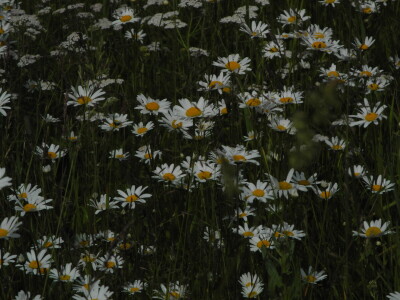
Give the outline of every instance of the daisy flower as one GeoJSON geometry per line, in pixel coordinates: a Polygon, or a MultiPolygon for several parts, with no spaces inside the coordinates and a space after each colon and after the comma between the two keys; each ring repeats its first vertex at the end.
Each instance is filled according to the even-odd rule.
{"type": "Polygon", "coordinates": [[[355,47],[355,48],[360,50],[363,51],[367,50],[374,44],[375,40],[374,38],[370,37],[366,37],[364,41],[360,41],[357,37],[353,44],[355,47]]]}
{"type": "Polygon", "coordinates": [[[47,254],[47,250],[43,249],[38,253],[34,250],[33,249],[25,255],[28,257],[24,265],[17,265],[20,269],[25,271],[28,275],[29,274],[31,273],[36,275],[41,274],[45,274],[50,268],[52,260],[51,259],[51,255],[47,254]]]}
{"type": "Polygon", "coordinates": [[[5,187],[11,186],[11,182],[12,178],[5,176],[5,173],[6,169],[4,168],[0,168],[0,190],[4,188],[5,187]]]}
{"type": "Polygon", "coordinates": [[[387,229],[390,223],[391,222],[386,222],[382,224],[382,221],[383,220],[379,219],[375,221],[371,221],[368,225],[368,222],[364,221],[363,224],[363,228],[361,228],[361,232],[353,231],[353,236],[360,236],[366,238],[374,238],[381,237],[379,236],[395,233],[392,231],[387,229]]]}
{"type": "Polygon", "coordinates": [[[145,146],[147,145],[143,146],[142,146],[136,151],[135,156],[136,157],[138,157],[141,161],[147,163],[145,164],[150,164],[150,162],[158,157],[160,159],[162,154],[161,151],[157,150],[152,151],[150,146],[145,146]]]}
{"type": "Polygon", "coordinates": [[[325,6],[327,6],[332,5],[330,6],[335,7],[335,5],[340,3],[340,0],[320,0],[322,1],[317,1],[320,3],[324,5],[325,6]]]}
{"type": "Polygon", "coordinates": [[[96,255],[88,252],[88,251],[83,252],[85,253],[81,253],[80,258],[78,264],[78,266],[83,267],[84,270],[88,265],[91,265],[92,268],[95,272],[97,268],[97,262],[98,256],[99,254],[96,255]]]}
{"type": "Polygon", "coordinates": [[[252,21],[251,26],[251,27],[244,23],[241,25],[240,30],[241,31],[246,33],[249,34],[252,39],[255,38],[266,38],[266,36],[269,32],[268,28],[268,24],[264,23],[261,21],[257,23],[256,21],[252,21]]]}
{"type": "Polygon", "coordinates": [[[120,190],[117,190],[119,197],[115,197],[112,203],[117,204],[117,203],[121,204],[122,208],[127,206],[132,209],[134,209],[136,203],[146,203],[146,198],[149,198],[153,195],[144,193],[144,191],[149,187],[145,187],[132,185],[131,187],[124,191],[120,190]]]}
{"type": "Polygon", "coordinates": [[[374,176],[364,176],[363,179],[365,186],[369,191],[370,189],[372,193],[382,194],[386,192],[390,191],[394,189],[395,183],[393,183],[389,180],[383,178],[382,175],[379,175],[376,180],[375,178],[374,180],[374,176]]]}
{"type": "Polygon", "coordinates": [[[132,124],[133,123],[132,121],[128,121],[128,117],[127,114],[123,114],[113,113],[115,114],[111,114],[103,120],[103,124],[99,125],[100,128],[106,131],[119,131],[119,129],[124,128],[132,124]]]}
{"type": "Polygon", "coordinates": [[[212,245],[218,247],[216,248],[220,248],[224,246],[224,242],[221,236],[221,234],[220,230],[218,230],[210,229],[210,228],[206,226],[205,229],[203,237],[204,241],[205,240],[212,245]]]}
{"type": "Polygon", "coordinates": [[[100,285],[98,280],[96,282],[90,285],[90,289],[86,290],[87,289],[83,289],[79,292],[83,293],[83,296],[75,294],[72,298],[75,300],[88,300],[88,299],[92,300],[96,299],[101,300],[109,300],[113,294],[113,292],[108,290],[110,289],[106,286],[102,285],[100,285]]]}
{"type": "Polygon", "coordinates": [[[117,203],[114,203],[111,198],[108,198],[107,194],[102,194],[98,200],[97,200],[94,198],[91,199],[89,205],[94,208],[96,209],[95,214],[97,214],[103,211],[105,211],[109,209],[114,209],[118,208],[118,207],[117,203]]]}
{"type": "Polygon", "coordinates": [[[186,116],[182,116],[170,110],[166,113],[164,113],[164,118],[163,116],[160,122],[160,125],[167,128],[169,132],[174,131],[181,131],[185,132],[186,131],[191,127],[193,126],[193,121],[192,119],[188,119],[186,116]]]}
{"type": "Polygon", "coordinates": [[[11,255],[11,254],[7,252],[5,254],[0,248],[0,270],[3,266],[7,266],[12,263],[13,265],[15,262],[15,258],[16,260],[17,255],[11,255]]]}
{"type": "Polygon", "coordinates": [[[271,189],[268,185],[268,182],[263,182],[259,180],[257,180],[256,184],[251,183],[247,183],[245,188],[244,189],[244,193],[245,197],[244,197],[248,203],[253,203],[254,200],[257,200],[266,203],[268,199],[273,199],[273,193],[271,189]]]}
{"type": "Polygon", "coordinates": [[[164,164],[160,166],[162,167],[157,167],[153,172],[155,175],[151,177],[154,178],[161,182],[170,183],[177,183],[182,180],[185,176],[185,174],[183,174],[179,165],[175,166],[174,164],[168,165],[169,164],[164,164]]]}
{"type": "Polygon", "coordinates": [[[372,93],[370,92],[383,91],[390,83],[390,81],[384,77],[383,76],[379,76],[381,77],[373,78],[369,79],[366,83],[366,88],[367,94],[372,93]]]}
{"type": "Polygon", "coordinates": [[[96,286],[95,285],[100,283],[100,280],[97,280],[89,275],[85,275],[77,278],[75,282],[77,283],[73,285],[73,289],[75,292],[82,293],[89,291],[92,286],[96,286]]]}
{"type": "Polygon", "coordinates": [[[146,288],[147,288],[147,284],[140,280],[136,280],[132,283],[127,283],[123,288],[123,292],[125,292],[131,295],[134,295],[140,293],[146,288]]]}
{"type": "Polygon", "coordinates": [[[9,103],[11,98],[11,95],[6,92],[7,91],[3,92],[2,88],[0,88],[0,113],[4,116],[8,115],[7,114],[5,110],[11,108],[8,106],[4,106],[9,103]]]}
{"type": "Polygon", "coordinates": [[[326,38],[324,39],[316,38],[313,36],[308,36],[306,37],[302,37],[302,42],[307,48],[307,50],[318,51],[324,52],[331,53],[337,52],[342,46],[339,43],[339,41],[334,40],[326,38]]]}
{"type": "Polygon", "coordinates": [[[125,36],[126,39],[131,40],[131,39],[140,43],[143,43],[143,40],[146,35],[143,31],[143,30],[136,31],[135,29],[131,29],[127,31],[126,31],[124,36],[125,36]]]}
{"type": "Polygon", "coordinates": [[[377,67],[371,67],[367,65],[362,65],[361,69],[353,69],[351,72],[352,75],[361,79],[367,79],[371,77],[380,75],[380,74],[384,72],[377,67]]]}
{"type": "Polygon", "coordinates": [[[239,282],[242,286],[242,296],[245,298],[256,298],[263,290],[263,284],[260,279],[257,275],[253,275],[249,272],[241,275],[239,282]]]}
{"type": "Polygon", "coordinates": [[[260,157],[258,150],[253,150],[247,151],[243,145],[237,145],[236,147],[222,146],[222,151],[223,155],[231,164],[244,163],[253,163],[259,166],[259,162],[255,159],[260,157]]]}
{"type": "Polygon", "coordinates": [[[246,219],[250,216],[255,216],[255,209],[253,208],[247,207],[243,210],[239,208],[235,210],[234,218],[242,219],[245,222],[249,221],[246,219]]]}
{"type": "Polygon", "coordinates": [[[338,187],[337,183],[331,184],[333,183],[330,183],[322,190],[317,187],[313,187],[315,188],[313,189],[315,193],[316,194],[322,199],[327,200],[333,197],[334,194],[338,191],[338,187]]]}
{"type": "Polygon", "coordinates": [[[91,234],[81,233],[82,234],[77,234],[75,237],[74,246],[77,248],[81,248],[90,247],[94,245],[94,239],[92,235],[91,234]]]}
{"type": "Polygon", "coordinates": [[[394,292],[390,293],[390,294],[386,296],[389,300],[400,300],[400,292],[394,292]]]}
{"type": "Polygon", "coordinates": [[[37,248],[40,249],[40,248],[47,249],[45,248],[53,249],[57,249],[61,248],[61,244],[64,242],[62,238],[63,237],[57,237],[54,235],[50,236],[44,236],[36,241],[37,248]]]}
{"type": "Polygon", "coordinates": [[[274,243],[272,239],[272,233],[270,232],[265,232],[255,236],[251,237],[250,240],[250,250],[253,252],[258,252],[256,251],[262,252],[262,249],[273,249],[275,248],[274,243]]]}
{"type": "Polygon", "coordinates": [[[378,125],[378,121],[387,118],[384,114],[383,116],[383,110],[388,106],[384,105],[381,105],[381,102],[377,102],[374,107],[371,107],[367,99],[365,97],[364,100],[364,104],[360,103],[358,103],[358,107],[359,112],[355,115],[350,115],[350,117],[355,118],[361,120],[355,120],[349,123],[351,127],[356,126],[362,126],[365,128],[372,123],[375,125],[378,125]]]}
{"type": "Polygon", "coordinates": [[[285,119],[280,117],[273,117],[268,125],[269,127],[275,131],[281,132],[285,132],[292,135],[296,133],[297,131],[293,124],[289,119],[285,119]]]}
{"type": "Polygon", "coordinates": [[[140,113],[143,114],[157,115],[160,113],[164,114],[164,113],[168,112],[169,109],[171,104],[168,100],[165,99],[161,100],[153,99],[149,97],[144,96],[143,94],[139,94],[138,96],[137,94],[137,101],[141,104],[137,106],[134,108],[140,110],[140,113]]]}
{"type": "Polygon", "coordinates": [[[271,59],[277,57],[284,57],[286,52],[286,49],[283,41],[282,40],[278,40],[275,42],[276,41],[271,41],[265,44],[262,50],[263,54],[263,56],[269,59],[271,59]]]}
{"type": "Polygon", "coordinates": [[[230,74],[225,72],[221,72],[218,76],[213,74],[209,75],[205,74],[204,77],[205,81],[198,81],[198,85],[201,87],[197,90],[199,91],[218,91],[219,94],[222,94],[223,91],[230,86],[230,74]]]}
{"type": "Polygon", "coordinates": [[[254,226],[250,227],[249,226],[247,222],[245,222],[242,227],[240,224],[237,228],[232,228],[232,231],[246,238],[250,238],[258,235],[262,229],[262,227],[261,225],[257,227],[254,226]]]}
{"type": "Polygon", "coordinates": [[[211,162],[207,162],[197,161],[194,165],[193,171],[192,172],[196,181],[204,183],[210,180],[216,180],[219,178],[220,174],[220,166],[216,164],[211,162]]]}
{"type": "Polygon", "coordinates": [[[337,137],[333,137],[329,140],[325,140],[325,143],[329,146],[330,150],[336,151],[340,151],[344,150],[346,146],[346,142],[342,139],[336,136],[337,137]]]}
{"type": "Polygon", "coordinates": [[[240,75],[244,74],[249,71],[251,71],[251,68],[249,67],[251,60],[247,57],[240,59],[240,58],[239,54],[231,54],[227,57],[218,57],[217,61],[213,62],[213,65],[219,67],[223,68],[223,71],[228,72],[235,73],[240,75]]]}
{"type": "Polygon", "coordinates": [[[117,269],[119,269],[123,267],[124,260],[121,256],[115,255],[111,255],[106,254],[105,256],[98,258],[97,263],[97,269],[106,273],[112,273],[117,269]]]}
{"type": "Polygon", "coordinates": [[[348,170],[348,174],[353,177],[357,178],[361,178],[365,176],[363,175],[366,175],[366,171],[364,167],[360,165],[354,165],[354,166],[349,168],[348,170]]]}
{"type": "Polygon", "coordinates": [[[170,283],[167,288],[165,285],[161,284],[161,290],[154,290],[153,293],[154,293],[153,298],[158,299],[160,299],[165,300],[163,299],[175,300],[182,299],[187,297],[187,290],[188,286],[186,285],[181,285],[178,281],[174,283],[170,283]]]}
{"type": "Polygon", "coordinates": [[[113,26],[136,22],[140,20],[140,18],[135,16],[135,12],[134,9],[127,7],[117,9],[114,13],[113,16],[116,20],[115,19],[112,23],[113,26]]]}
{"type": "Polygon", "coordinates": [[[316,182],[317,178],[317,173],[315,173],[309,177],[307,179],[306,177],[304,173],[304,172],[299,173],[301,172],[296,171],[293,175],[292,180],[294,182],[297,184],[297,189],[304,192],[308,190],[308,189],[312,189],[313,185],[314,184],[318,182],[316,182]]]}
{"type": "Polygon", "coordinates": [[[54,281],[65,282],[72,282],[76,280],[80,275],[78,269],[74,267],[72,267],[72,263],[68,263],[64,266],[62,266],[60,271],[53,269],[50,272],[49,277],[53,279],[54,281]]]}
{"type": "Polygon", "coordinates": [[[298,190],[297,184],[296,184],[292,182],[292,177],[294,172],[294,168],[290,169],[286,178],[286,179],[282,181],[278,181],[276,178],[269,174],[265,174],[269,177],[269,181],[273,190],[275,194],[279,196],[283,196],[288,199],[289,195],[296,195],[297,193],[297,188],[298,190]]]}
{"type": "Polygon", "coordinates": [[[78,136],[75,135],[74,131],[71,131],[69,136],[65,137],[67,139],[71,142],[76,142],[78,140],[78,136]]]}
{"type": "Polygon", "coordinates": [[[310,284],[317,284],[318,282],[323,280],[327,278],[327,276],[324,271],[319,271],[321,272],[314,271],[312,267],[310,266],[309,265],[308,272],[305,272],[302,268],[301,271],[301,276],[303,281],[310,284]]]}
{"type": "Polygon", "coordinates": [[[114,150],[113,150],[109,152],[109,158],[118,159],[120,161],[126,160],[130,156],[129,152],[124,153],[122,148],[114,150]]]}
{"type": "Polygon", "coordinates": [[[39,212],[39,216],[41,210],[46,210],[53,209],[53,207],[47,204],[53,201],[52,199],[44,199],[43,197],[39,196],[30,196],[32,197],[28,197],[22,201],[23,200],[16,200],[16,203],[15,210],[20,212],[21,216],[23,216],[27,213],[39,212]]]}
{"type": "Polygon", "coordinates": [[[303,96],[303,92],[296,92],[293,87],[288,87],[284,86],[283,91],[280,92],[275,95],[274,94],[276,103],[283,105],[292,104],[298,104],[303,102],[302,100],[303,96]]]}
{"type": "Polygon", "coordinates": [[[285,222],[281,225],[272,225],[272,229],[274,237],[277,238],[282,238],[286,237],[295,239],[299,240],[306,235],[303,231],[294,229],[294,225],[289,225],[289,224],[285,222]]]}
{"type": "Polygon", "coordinates": [[[187,99],[179,99],[179,105],[175,105],[173,108],[173,113],[183,118],[191,119],[199,117],[208,117],[213,116],[219,113],[215,113],[215,109],[213,105],[209,103],[210,102],[202,97],[201,96],[197,102],[192,102],[187,99]]]}
{"type": "Polygon", "coordinates": [[[19,238],[21,235],[15,232],[18,231],[20,225],[22,225],[22,222],[18,222],[20,218],[13,216],[12,217],[3,219],[0,225],[0,239],[19,238]]]}
{"type": "Polygon", "coordinates": [[[242,101],[239,104],[239,108],[247,108],[245,107],[251,108],[255,108],[261,106],[267,100],[261,95],[257,95],[259,94],[255,91],[251,92],[253,93],[246,92],[238,94],[238,98],[242,101]]]}
{"type": "Polygon", "coordinates": [[[37,295],[32,298],[31,299],[31,294],[30,292],[26,292],[22,290],[20,291],[19,291],[15,298],[12,300],[41,300],[45,299],[40,296],[42,295],[37,295]]]}
{"type": "Polygon", "coordinates": [[[330,82],[345,83],[347,79],[348,75],[338,71],[336,65],[332,63],[332,65],[328,68],[321,68],[320,71],[320,76],[324,78],[322,79],[326,82],[330,82]]]}
{"type": "Polygon", "coordinates": [[[132,133],[137,136],[143,137],[146,133],[154,128],[154,123],[151,121],[149,121],[149,122],[145,124],[143,122],[137,123],[139,124],[134,124],[133,127],[132,133]]]}
{"type": "MultiPolygon", "coordinates": [[[[400,69],[400,57],[396,54],[395,56],[391,56],[389,57],[389,61],[393,63],[393,64],[396,69],[400,69]]],[[[1,103],[1,99],[0,101],[1,103]]]]}
{"type": "Polygon", "coordinates": [[[69,98],[73,100],[67,101],[67,105],[79,106],[83,105],[92,106],[92,107],[100,101],[104,100],[106,98],[102,97],[105,93],[102,89],[97,89],[93,86],[84,87],[80,86],[78,86],[76,90],[74,87],[71,87],[72,93],[68,94],[69,98]]]}
{"type": "Polygon", "coordinates": [[[300,25],[305,21],[311,18],[309,17],[311,16],[305,16],[306,11],[305,9],[299,10],[295,10],[291,9],[288,11],[284,10],[282,14],[281,13],[277,19],[278,22],[283,24],[283,26],[295,24],[300,25]]]}
{"type": "Polygon", "coordinates": [[[47,145],[46,143],[42,143],[42,147],[36,146],[35,153],[37,155],[43,157],[41,158],[46,158],[51,159],[53,163],[56,161],[54,160],[65,156],[67,152],[67,150],[59,150],[60,146],[58,145],[50,144],[52,145],[47,145]]]}

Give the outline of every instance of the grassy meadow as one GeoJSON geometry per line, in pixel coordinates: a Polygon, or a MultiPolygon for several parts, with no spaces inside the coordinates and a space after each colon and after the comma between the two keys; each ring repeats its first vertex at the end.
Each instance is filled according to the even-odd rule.
{"type": "Polygon", "coordinates": [[[1,300],[197,299],[202,300],[249,299],[293,300],[300,299],[342,299],[400,300],[399,154],[400,148],[400,2],[396,0],[324,0],[318,1],[268,0],[69,0],[0,0],[0,202],[0,248],[1,300]]]}

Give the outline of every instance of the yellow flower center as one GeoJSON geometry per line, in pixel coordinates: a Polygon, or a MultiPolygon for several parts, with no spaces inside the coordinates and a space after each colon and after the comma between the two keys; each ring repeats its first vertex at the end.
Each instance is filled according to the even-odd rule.
{"type": "Polygon", "coordinates": [[[282,190],[288,190],[292,188],[292,184],[289,183],[284,181],[280,181],[282,182],[279,182],[279,189],[282,190]]]}
{"type": "Polygon", "coordinates": [[[311,275],[307,275],[305,279],[306,281],[310,283],[314,283],[317,279],[315,276],[311,275]]]}
{"type": "Polygon", "coordinates": [[[318,42],[314,42],[312,45],[313,48],[316,49],[322,49],[327,47],[326,43],[317,41],[318,42]]]}
{"type": "Polygon", "coordinates": [[[231,88],[227,87],[226,87],[221,90],[225,93],[230,93],[231,92],[231,88]]]}
{"type": "Polygon", "coordinates": [[[371,238],[380,236],[382,232],[380,229],[380,228],[374,226],[369,228],[368,228],[365,233],[366,237],[371,238]]]}
{"type": "Polygon", "coordinates": [[[377,192],[378,191],[382,190],[383,187],[380,185],[372,185],[372,190],[377,192]]]}
{"type": "Polygon", "coordinates": [[[67,275],[63,275],[58,278],[62,281],[67,281],[71,279],[71,276],[67,275]]]}
{"type": "Polygon", "coordinates": [[[255,197],[263,197],[265,194],[264,190],[259,189],[255,189],[252,193],[255,197]]]}
{"type": "Polygon", "coordinates": [[[220,110],[220,114],[223,115],[228,113],[228,111],[226,107],[225,107],[220,110]]]}
{"type": "Polygon", "coordinates": [[[365,77],[371,77],[372,75],[373,74],[369,71],[361,71],[359,75],[365,77]]]}
{"type": "Polygon", "coordinates": [[[140,198],[135,195],[131,195],[127,197],[126,197],[125,201],[131,203],[136,201],[140,198]]]}
{"type": "Polygon", "coordinates": [[[281,131],[286,131],[287,128],[285,126],[281,125],[277,125],[276,128],[281,131]]]}
{"type": "Polygon", "coordinates": [[[296,21],[296,16],[291,16],[286,20],[290,23],[292,23],[296,21]]]}
{"type": "Polygon", "coordinates": [[[327,76],[330,77],[339,77],[340,76],[338,72],[336,71],[331,71],[327,73],[327,76]]]}
{"type": "Polygon", "coordinates": [[[152,157],[153,156],[149,153],[146,153],[144,156],[145,159],[151,159],[152,157]]]}
{"type": "Polygon", "coordinates": [[[206,171],[202,171],[198,173],[197,176],[200,179],[207,179],[211,178],[212,174],[211,172],[206,171]]]}
{"type": "Polygon", "coordinates": [[[48,248],[54,245],[52,244],[54,243],[47,241],[49,242],[45,242],[43,245],[44,248],[48,248]]]}
{"type": "Polygon", "coordinates": [[[268,51],[275,53],[279,51],[279,49],[275,47],[271,47],[268,51]]]}
{"type": "Polygon", "coordinates": [[[120,249],[123,250],[127,250],[131,248],[133,246],[129,243],[121,243],[119,246],[120,249]]]}
{"type": "Polygon", "coordinates": [[[368,113],[365,117],[365,120],[371,122],[377,119],[378,118],[378,114],[374,113],[370,112],[372,113],[368,113]]]}
{"type": "Polygon", "coordinates": [[[169,293],[170,295],[176,298],[180,298],[180,294],[178,293],[179,292],[173,291],[169,293]]]}
{"type": "Polygon", "coordinates": [[[230,61],[232,62],[229,62],[226,64],[225,65],[226,68],[231,71],[234,71],[240,68],[241,67],[240,64],[234,61],[230,61]]]}
{"type": "Polygon", "coordinates": [[[181,122],[177,123],[176,119],[175,121],[174,119],[171,124],[174,129],[177,129],[182,127],[183,123],[181,122]]]}
{"type": "Polygon", "coordinates": [[[246,101],[246,105],[253,107],[255,106],[259,106],[261,104],[261,100],[258,98],[252,98],[246,101]]]}
{"type": "Polygon", "coordinates": [[[321,198],[326,199],[330,198],[331,194],[332,193],[328,191],[324,191],[319,194],[319,195],[321,198]]]}
{"type": "Polygon", "coordinates": [[[251,36],[255,36],[254,37],[258,35],[258,33],[257,32],[253,32],[252,31],[251,36]]]}
{"type": "Polygon", "coordinates": [[[39,266],[43,265],[39,262],[35,260],[36,261],[31,261],[28,266],[30,267],[28,268],[37,269],[41,267],[39,266]]]}
{"type": "Polygon", "coordinates": [[[354,176],[357,177],[361,176],[360,175],[360,173],[358,172],[354,172],[354,176]]]}
{"type": "Polygon", "coordinates": [[[319,32],[318,32],[314,34],[314,37],[318,39],[321,39],[325,37],[325,35],[323,33],[319,32]]]}
{"type": "Polygon", "coordinates": [[[88,246],[89,245],[89,241],[85,240],[83,240],[79,242],[80,245],[84,247],[88,246]]]}
{"type": "Polygon", "coordinates": [[[218,81],[211,81],[208,86],[210,87],[208,88],[218,88],[218,86],[222,86],[223,84],[222,82],[218,81]]]}
{"type": "Polygon", "coordinates": [[[243,218],[247,216],[247,213],[244,212],[238,215],[239,218],[243,218]]]}
{"type": "Polygon", "coordinates": [[[78,100],[76,100],[79,104],[84,105],[82,104],[87,104],[93,100],[89,97],[85,96],[82,96],[76,99],[78,100]]]}
{"type": "Polygon", "coordinates": [[[148,110],[152,111],[159,110],[160,107],[158,103],[154,102],[150,102],[146,104],[145,107],[148,110]]]}
{"type": "Polygon", "coordinates": [[[246,158],[242,155],[233,155],[233,160],[236,161],[246,161],[246,158]]]}
{"type": "Polygon", "coordinates": [[[248,232],[244,232],[242,235],[245,237],[253,237],[254,235],[254,233],[250,231],[246,231],[248,232]]]}
{"type": "Polygon", "coordinates": [[[105,267],[108,268],[114,268],[116,264],[116,263],[112,261],[108,261],[105,263],[105,267]]]}
{"type": "Polygon", "coordinates": [[[57,154],[54,152],[48,152],[47,154],[48,158],[53,159],[57,158],[57,154]]]}
{"type": "Polygon", "coordinates": [[[267,248],[270,247],[271,243],[267,240],[262,240],[258,242],[257,245],[258,248],[262,248],[263,246],[267,248]]]}
{"type": "Polygon", "coordinates": [[[84,289],[89,290],[90,287],[89,284],[83,284],[83,288],[86,288],[84,289]]]}
{"type": "Polygon", "coordinates": [[[29,204],[26,204],[23,208],[23,209],[25,212],[29,212],[36,209],[36,205],[28,203],[29,204]]]}
{"type": "Polygon", "coordinates": [[[163,179],[167,181],[171,181],[175,180],[176,176],[171,173],[167,173],[163,175],[163,179]]]}
{"type": "Polygon", "coordinates": [[[278,100],[282,103],[289,103],[293,102],[294,99],[291,97],[283,97],[278,100]]]}
{"type": "Polygon", "coordinates": [[[369,7],[365,7],[367,8],[363,8],[362,11],[363,13],[370,14],[372,11],[373,10],[369,7]]]}
{"type": "Polygon", "coordinates": [[[282,233],[286,236],[290,236],[288,237],[294,236],[293,232],[289,231],[284,231],[282,233]]]}
{"type": "Polygon", "coordinates": [[[77,139],[77,137],[76,136],[72,136],[67,138],[71,141],[76,141],[77,139]]]}
{"type": "Polygon", "coordinates": [[[299,185],[308,186],[310,185],[310,182],[307,180],[299,180],[298,183],[299,185]]]}
{"type": "Polygon", "coordinates": [[[138,128],[137,131],[138,134],[143,134],[149,130],[145,127],[140,127],[142,128],[138,128]]]}
{"type": "Polygon", "coordinates": [[[252,291],[246,295],[248,296],[246,297],[250,298],[254,298],[259,294],[255,291],[252,291]]]}
{"type": "Polygon", "coordinates": [[[132,18],[132,16],[128,15],[123,15],[125,16],[121,16],[119,19],[120,21],[124,23],[125,22],[127,22],[131,20],[132,18]]]}
{"type": "Polygon", "coordinates": [[[126,157],[122,154],[118,154],[114,157],[119,158],[123,158],[126,157]]]}
{"type": "Polygon", "coordinates": [[[9,231],[5,229],[1,229],[0,227],[0,238],[5,237],[8,235],[9,231]]]}
{"type": "Polygon", "coordinates": [[[359,48],[362,50],[366,50],[370,47],[368,45],[364,44],[362,44],[359,48]]]}
{"type": "Polygon", "coordinates": [[[132,287],[132,289],[131,287],[129,291],[132,293],[134,293],[140,291],[140,288],[134,287],[132,287]]]}
{"type": "Polygon", "coordinates": [[[202,112],[199,108],[195,107],[193,107],[189,108],[186,112],[186,116],[189,117],[196,117],[201,115],[202,113],[202,112]]]}
{"type": "Polygon", "coordinates": [[[369,89],[374,91],[379,89],[379,85],[375,83],[373,83],[369,85],[368,86],[369,89]]]}
{"type": "Polygon", "coordinates": [[[325,0],[325,4],[326,3],[330,4],[335,2],[337,0],[325,0]]]}
{"type": "Polygon", "coordinates": [[[344,148],[340,145],[333,145],[331,148],[334,150],[341,150],[344,148]]]}
{"type": "Polygon", "coordinates": [[[27,193],[24,192],[19,194],[18,195],[19,198],[24,198],[24,199],[28,197],[27,193]]]}

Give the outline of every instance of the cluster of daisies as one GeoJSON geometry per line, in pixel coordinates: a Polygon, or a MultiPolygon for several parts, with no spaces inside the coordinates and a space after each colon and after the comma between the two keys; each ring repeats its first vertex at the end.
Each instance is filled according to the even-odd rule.
{"type": "MultiPolygon", "coordinates": [[[[86,205],[90,213],[100,219],[107,213],[134,213],[154,200],[152,187],[195,195],[206,188],[223,193],[234,184],[236,205],[223,219],[228,230],[206,226],[200,228],[204,241],[219,250],[227,246],[227,239],[240,238],[250,254],[258,258],[276,254],[290,244],[298,246],[307,233],[287,218],[280,218],[280,222],[259,223],[259,216],[283,213],[283,204],[301,196],[321,202],[340,201],[342,188],[338,182],[322,179],[317,169],[307,173],[288,167],[286,177],[276,174],[272,167],[263,172],[264,165],[281,164],[285,156],[261,146],[265,137],[292,140],[299,131],[294,120],[294,113],[307,105],[309,90],[290,79],[292,75],[313,70],[315,86],[333,89],[340,103],[346,110],[340,118],[332,122],[328,136],[322,130],[313,136],[311,142],[324,145],[323,151],[332,155],[350,153],[355,146],[348,134],[349,130],[362,134],[387,122],[391,105],[383,95],[395,85],[394,72],[400,68],[400,57],[392,51],[382,67],[371,63],[377,38],[364,33],[346,44],[338,39],[336,29],[315,24],[306,9],[292,8],[278,11],[273,22],[259,17],[259,12],[270,4],[268,0],[254,0],[252,4],[238,7],[232,15],[220,18],[218,26],[225,27],[231,22],[233,34],[253,42],[260,62],[241,53],[227,52],[220,56],[207,49],[192,47],[186,49],[191,57],[211,57],[207,71],[196,79],[196,85],[191,96],[167,99],[135,90],[135,96],[127,101],[129,108],[121,108],[113,86],[130,87],[131,83],[119,78],[110,78],[105,74],[77,83],[75,78],[69,78],[67,88],[46,78],[30,79],[23,86],[29,95],[39,98],[54,92],[64,100],[64,115],[52,116],[47,109],[40,120],[46,123],[64,123],[62,141],[56,144],[38,139],[31,153],[36,160],[42,163],[42,173],[48,173],[74,150],[72,143],[79,144],[84,134],[81,128],[90,127],[98,134],[115,141],[124,132],[124,145],[133,139],[136,153],[131,153],[119,145],[108,152],[108,159],[129,165],[132,159],[135,169],[149,171],[137,179],[142,185],[130,183],[109,193],[94,193],[86,205]],[[274,85],[268,80],[252,84],[253,73],[259,67],[278,62],[274,75],[280,84],[274,85]],[[238,122],[246,122],[246,132],[239,142],[226,142],[219,134],[223,126],[235,127],[238,122]],[[171,154],[155,142],[159,136],[166,136],[172,141],[193,147],[189,152],[171,154]],[[227,177],[227,170],[234,170],[235,178],[227,177]],[[272,28],[271,23],[277,23],[280,28],[272,28]],[[348,100],[349,94],[358,95],[348,100]]],[[[154,245],[138,245],[130,234],[115,232],[109,228],[91,233],[74,233],[73,247],[67,247],[67,237],[60,233],[60,223],[51,235],[38,236],[28,250],[17,253],[13,246],[32,226],[30,215],[53,220],[56,208],[61,204],[46,196],[38,185],[31,183],[13,183],[5,168],[0,168],[0,190],[6,194],[6,205],[15,211],[0,220],[0,267],[15,268],[28,276],[43,276],[68,287],[76,300],[112,299],[120,293],[129,295],[148,294],[154,299],[186,299],[190,297],[190,282],[172,280],[154,285],[142,279],[129,278],[118,292],[107,285],[106,276],[117,276],[131,264],[126,253],[134,250],[139,257],[149,256],[161,250],[154,245]],[[63,250],[73,253],[63,258],[63,250]]],[[[17,51],[13,34],[22,32],[32,43],[45,31],[40,22],[41,18],[54,17],[71,14],[80,20],[89,20],[90,27],[88,32],[71,32],[48,51],[48,57],[59,59],[76,55],[87,55],[102,50],[91,38],[89,31],[116,37],[139,48],[144,56],[150,56],[153,52],[168,53],[171,49],[152,38],[152,32],[163,30],[174,32],[193,25],[186,18],[193,13],[204,18],[203,12],[229,0],[178,0],[176,10],[165,11],[170,1],[148,0],[139,10],[133,2],[127,5],[118,0],[108,1],[115,10],[105,17],[103,3],[92,4],[78,3],[55,9],[48,0],[40,1],[37,15],[28,15],[16,0],[0,0],[0,57],[12,61],[23,71],[46,57],[41,55],[17,51]],[[162,11],[151,15],[146,12],[158,8],[162,11]]],[[[352,163],[342,176],[350,176],[366,194],[373,197],[395,190],[394,180],[382,173],[369,171],[375,167],[352,163]]],[[[351,232],[355,238],[374,239],[397,232],[389,222],[377,217],[373,220],[362,219],[362,225],[351,232]]],[[[249,271],[238,278],[243,298],[260,298],[268,278],[249,271]]],[[[353,12],[365,17],[383,12],[394,0],[350,0],[353,12]]],[[[329,278],[321,263],[299,269],[296,274],[307,288],[329,278]]],[[[4,120],[18,96],[0,88],[0,113],[4,120]]],[[[15,293],[15,300],[43,300],[43,296],[22,290],[15,293]]],[[[340,0],[322,0],[315,4],[327,10],[344,5],[340,0]]],[[[392,300],[400,299],[400,292],[393,292],[386,297],[392,300]]],[[[5,84],[4,71],[0,68],[0,81],[5,84]]],[[[308,145],[301,145],[300,150],[307,151],[308,145]]]]}

